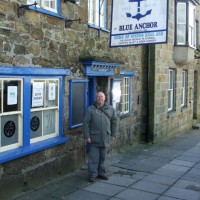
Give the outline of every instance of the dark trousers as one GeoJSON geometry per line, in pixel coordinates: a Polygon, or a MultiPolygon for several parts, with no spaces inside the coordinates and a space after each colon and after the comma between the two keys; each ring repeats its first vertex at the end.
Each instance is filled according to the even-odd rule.
{"type": "Polygon", "coordinates": [[[106,148],[104,147],[91,147],[90,145],[90,149],[88,161],[88,175],[91,177],[97,177],[99,175],[105,175],[106,173],[105,166],[106,152],[106,148]]]}

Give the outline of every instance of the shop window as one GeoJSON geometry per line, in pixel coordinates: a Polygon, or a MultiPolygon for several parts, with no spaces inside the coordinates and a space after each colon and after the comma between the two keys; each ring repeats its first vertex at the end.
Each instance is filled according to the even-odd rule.
{"type": "Polygon", "coordinates": [[[194,4],[194,1],[190,0],[176,0],[176,15],[175,22],[176,20],[175,39],[175,45],[179,45],[195,47],[196,43],[196,33],[195,14],[196,4],[194,4]]]}
{"type": "Polygon", "coordinates": [[[21,79],[13,79],[9,78],[9,79],[0,78],[0,125],[1,129],[0,140],[0,152],[19,147],[22,143],[22,134],[20,130],[22,123],[22,108],[23,100],[22,96],[23,92],[22,86],[23,84],[23,80],[21,79]]]}
{"type": "Polygon", "coordinates": [[[30,135],[31,139],[31,143],[58,136],[58,130],[59,114],[58,116],[59,107],[58,100],[59,92],[58,87],[59,89],[59,79],[32,79],[31,82],[31,86],[32,90],[31,95],[31,115],[30,119],[31,129],[30,135]]]}
{"type": "Polygon", "coordinates": [[[71,128],[75,128],[79,127],[83,124],[83,120],[85,112],[87,105],[87,90],[88,80],[70,80],[70,88],[69,105],[70,103],[69,110],[69,127],[71,128]]]}
{"type": "Polygon", "coordinates": [[[69,75],[69,70],[64,69],[26,68],[2,68],[0,70],[1,77],[0,78],[0,123],[1,127],[0,140],[0,164],[17,158],[55,146],[66,142],[68,140],[63,135],[63,104],[64,82],[64,76],[69,75]]]}
{"type": "Polygon", "coordinates": [[[175,110],[175,70],[173,69],[169,69],[168,84],[168,111],[172,111],[175,110]]]}
{"type": "Polygon", "coordinates": [[[106,12],[107,8],[107,0],[88,0],[88,23],[90,27],[105,29],[107,29],[107,24],[106,26],[107,20],[107,16],[106,12]]]}
{"type": "Polygon", "coordinates": [[[37,5],[35,6],[30,6],[29,9],[39,12],[50,15],[62,18],[65,18],[60,15],[60,5],[61,1],[59,0],[27,0],[27,4],[30,5],[35,3],[36,1],[37,5]]]}
{"type": "Polygon", "coordinates": [[[182,70],[182,81],[181,85],[182,83],[181,88],[181,105],[182,107],[186,106],[187,100],[187,71],[186,70],[182,70]]]}

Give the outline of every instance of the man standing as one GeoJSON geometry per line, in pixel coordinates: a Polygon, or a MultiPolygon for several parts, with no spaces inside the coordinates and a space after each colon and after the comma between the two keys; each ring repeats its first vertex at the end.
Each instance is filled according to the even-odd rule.
{"type": "Polygon", "coordinates": [[[106,174],[105,163],[106,156],[107,152],[107,147],[109,146],[110,140],[110,139],[114,140],[116,138],[117,130],[117,119],[116,114],[114,108],[106,103],[105,102],[105,96],[103,92],[98,92],[96,97],[96,101],[93,105],[89,106],[85,116],[84,119],[83,130],[84,136],[88,144],[90,144],[90,149],[88,161],[88,170],[89,180],[90,182],[94,182],[96,177],[98,177],[105,180],[109,180],[106,174]]]}

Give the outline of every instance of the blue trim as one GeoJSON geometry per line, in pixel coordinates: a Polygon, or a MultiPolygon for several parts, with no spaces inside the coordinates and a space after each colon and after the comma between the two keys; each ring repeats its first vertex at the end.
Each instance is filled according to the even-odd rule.
{"type": "Polygon", "coordinates": [[[4,163],[8,161],[22,157],[45,149],[50,148],[68,141],[68,139],[63,136],[63,116],[64,82],[64,77],[70,74],[70,70],[66,69],[40,68],[28,68],[16,67],[12,68],[8,67],[0,67],[0,77],[11,77],[22,78],[23,80],[23,120],[22,131],[23,129],[22,147],[10,150],[4,152],[0,152],[0,163],[4,163]],[[37,142],[30,144],[30,120],[31,112],[30,114],[31,102],[31,78],[42,78],[40,79],[49,78],[55,78],[59,79],[60,83],[59,92],[59,123],[58,136],[53,138],[37,142]]]}
{"type": "Polygon", "coordinates": [[[43,75],[48,76],[65,75],[70,75],[70,70],[61,68],[42,68],[20,67],[10,68],[12,67],[0,67],[0,74],[3,75],[28,75],[41,76],[43,75]]]}
{"type": "Polygon", "coordinates": [[[136,72],[131,72],[125,71],[121,71],[120,74],[122,76],[135,76],[136,74],[136,72]]]}
{"type": "Polygon", "coordinates": [[[113,69],[120,66],[119,64],[114,63],[110,63],[102,62],[91,60],[86,60],[81,62],[83,63],[85,70],[85,75],[88,76],[113,76],[114,74],[114,73],[113,69]]]}
{"type": "Polygon", "coordinates": [[[24,90],[23,97],[23,116],[26,116],[24,117],[23,118],[23,126],[22,124],[23,130],[23,147],[29,147],[30,145],[30,121],[31,117],[30,113],[31,103],[31,77],[27,77],[23,79],[24,84],[23,89],[24,90]]]}
{"type": "Polygon", "coordinates": [[[32,154],[45,149],[53,147],[60,144],[66,143],[68,140],[67,138],[61,137],[58,137],[54,138],[39,142],[31,144],[30,146],[7,151],[5,152],[1,152],[0,155],[0,164],[13,160],[18,158],[32,154]]]}
{"type": "Polygon", "coordinates": [[[72,95],[73,89],[72,87],[73,83],[84,83],[85,87],[84,88],[84,114],[86,111],[88,101],[87,98],[88,84],[88,80],[86,79],[82,80],[84,79],[77,79],[75,80],[70,80],[69,83],[70,83],[69,86],[70,90],[69,88],[69,128],[71,129],[79,127],[83,125],[83,122],[78,124],[73,124],[72,120],[72,116],[73,112],[72,107],[73,102],[72,95]]]}

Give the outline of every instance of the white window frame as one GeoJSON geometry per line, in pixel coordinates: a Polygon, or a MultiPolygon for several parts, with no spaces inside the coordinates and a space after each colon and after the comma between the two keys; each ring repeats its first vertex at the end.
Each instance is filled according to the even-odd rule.
{"type": "Polygon", "coordinates": [[[45,79],[33,79],[32,78],[31,83],[43,83],[44,85],[44,91],[43,95],[44,99],[43,106],[36,107],[32,107],[31,109],[31,113],[38,112],[42,112],[42,129],[41,136],[39,137],[34,138],[30,139],[31,144],[32,143],[44,140],[58,136],[58,132],[59,126],[58,127],[59,117],[59,113],[58,115],[59,109],[59,86],[59,79],[51,79],[47,78],[45,79]],[[45,127],[44,126],[44,118],[43,116],[45,111],[49,111],[51,110],[55,110],[55,132],[50,134],[45,135],[44,132],[45,127]],[[57,85],[55,85],[55,93],[56,91],[55,98],[56,96],[55,103],[57,105],[51,105],[53,106],[48,105],[47,100],[49,98],[48,96],[48,92],[47,85],[49,82],[54,83],[52,82],[57,82],[57,85]]]}
{"type": "Polygon", "coordinates": [[[172,111],[174,110],[175,98],[175,70],[173,69],[169,69],[168,82],[168,111],[172,111]]]}
{"type": "Polygon", "coordinates": [[[108,27],[106,25],[107,21],[107,15],[106,10],[107,0],[88,0],[88,23],[97,27],[99,27],[105,29],[108,27]]]}
{"type": "Polygon", "coordinates": [[[177,0],[176,3],[176,42],[175,40],[176,45],[187,45],[193,48],[195,48],[196,44],[196,29],[195,24],[196,6],[190,1],[181,1],[177,0]]]}
{"type": "Polygon", "coordinates": [[[23,79],[17,78],[0,78],[0,82],[1,86],[0,85],[1,91],[0,89],[1,95],[1,100],[0,124],[0,129],[1,127],[1,118],[5,116],[16,115],[18,115],[18,131],[17,129],[18,135],[18,141],[19,142],[8,145],[2,147],[1,144],[1,134],[3,134],[2,132],[0,135],[0,152],[2,152],[10,150],[21,146],[22,144],[22,138],[23,134],[22,129],[23,123],[22,123],[23,103],[23,79]],[[3,103],[4,99],[2,98],[4,97],[3,92],[3,82],[5,81],[20,81],[21,83],[20,88],[18,88],[17,95],[17,102],[19,98],[20,100],[20,102],[18,102],[20,106],[20,109],[17,111],[8,111],[4,112],[3,103]],[[20,89],[21,93],[20,91],[20,97],[18,96],[19,94],[18,92],[20,89]]]}
{"type": "Polygon", "coordinates": [[[120,115],[124,115],[130,113],[130,109],[131,93],[131,77],[127,76],[124,77],[119,79],[115,79],[113,80],[112,89],[112,99],[111,103],[116,110],[116,113],[120,115]]]}
{"type": "Polygon", "coordinates": [[[43,9],[56,13],[58,13],[58,0],[27,0],[27,4],[33,4],[35,2],[37,3],[37,7],[43,9]]]}
{"type": "Polygon", "coordinates": [[[186,70],[182,70],[182,80],[181,85],[182,83],[181,88],[181,105],[182,107],[186,106],[187,98],[187,71],[186,70]]]}
{"type": "Polygon", "coordinates": [[[122,95],[121,93],[122,97],[122,114],[126,114],[130,112],[130,77],[124,77],[122,80],[122,95]]]}

